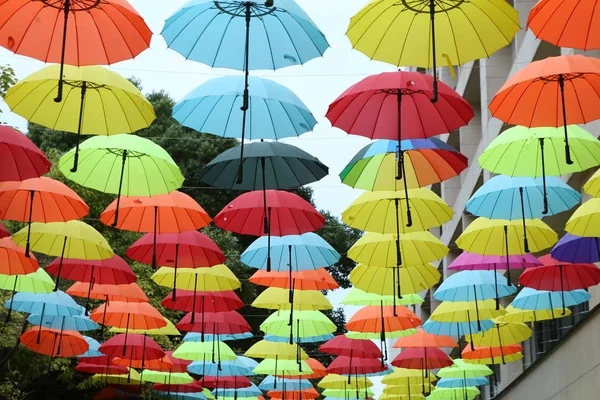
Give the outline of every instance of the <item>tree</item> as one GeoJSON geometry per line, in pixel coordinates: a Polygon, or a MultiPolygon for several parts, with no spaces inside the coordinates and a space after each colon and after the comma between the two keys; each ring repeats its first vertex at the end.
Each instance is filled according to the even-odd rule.
{"type": "MultiPolygon", "coordinates": [[[[0,65],[0,97],[4,97],[9,88],[14,85],[17,81],[16,76],[13,69],[8,65],[0,65]]],[[[0,125],[3,124],[0,120],[0,125]]],[[[3,112],[0,110],[0,114],[3,112]]]]}

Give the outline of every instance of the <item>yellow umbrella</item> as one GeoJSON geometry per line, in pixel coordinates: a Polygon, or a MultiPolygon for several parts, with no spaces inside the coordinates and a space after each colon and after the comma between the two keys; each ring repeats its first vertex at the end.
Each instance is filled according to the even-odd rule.
{"type": "MultiPolygon", "coordinates": [[[[366,306],[374,306],[381,305],[382,301],[384,306],[392,306],[394,302],[393,296],[384,296],[366,292],[357,288],[352,288],[340,303],[345,305],[366,306]]],[[[420,304],[424,302],[424,300],[419,294],[403,294],[402,299],[396,300],[398,305],[407,305],[420,304]]]]}
{"type": "Polygon", "coordinates": [[[164,372],[151,370],[143,370],[141,375],[145,381],[150,382],[162,384],[172,384],[170,385],[186,384],[194,382],[194,378],[193,378],[187,373],[164,372]]]}
{"type": "Polygon", "coordinates": [[[511,305],[506,307],[506,314],[498,319],[499,321],[507,323],[522,322],[535,322],[561,318],[571,315],[572,311],[567,308],[563,316],[562,308],[551,310],[527,310],[515,308],[511,305]]]}
{"type": "MultiPolygon", "coordinates": [[[[498,365],[499,361],[500,361],[500,357],[494,357],[496,358],[469,359],[465,359],[464,361],[471,364],[484,365],[498,365]]],[[[518,361],[524,358],[522,353],[513,353],[515,354],[504,355],[503,360],[504,364],[518,361]]]]}
{"type": "Polygon", "coordinates": [[[429,319],[440,322],[468,322],[486,320],[497,318],[507,313],[504,308],[500,306],[498,310],[496,310],[496,302],[491,299],[475,302],[443,302],[434,310],[429,319]]]}
{"type": "Polygon", "coordinates": [[[245,356],[253,358],[288,360],[306,360],[310,358],[303,349],[298,344],[290,344],[282,342],[273,342],[262,340],[253,345],[245,352],[245,356]]]}
{"type": "Polygon", "coordinates": [[[600,237],[600,198],[593,198],[582,204],[573,214],[566,224],[566,231],[572,235],[584,237],[600,237]]]}
{"type": "Polygon", "coordinates": [[[401,233],[421,231],[440,226],[452,219],[454,212],[442,199],[431,190],[424,188],[418,188],[405,191],[389,191],[365,192],[348,207],[342,214],[342,220],[351,227],[365,231],[381,233],[392,233],[399,237],[401,233]]]}
{"type": "MultiPolygon", "coordinates": [[[[63,83],[63,101],[58,103],[48,94],[57,90],[59,83],[59,65],[52,65],[30,75],[9,89],[4,99],[12,111],[30,121],[54,130],[74,133],[78,134],[77,149],[79,145],[80,135],[111,135],[135,132],[148,127],[156,117],[152,106],[141,92],[129,81],[111,70],[96,66],[77,67],[73,66],[64,66],[63,83]]],[[[76,155],[73,170],[77,169],[77,157],[76,155]]]]}
{"type": "MultiPolygon", "coordinates": [[[[281,310],[290,310],[290,303],[288,300],[289,290],[275,287],[270,287],[261,293],[254,301],[251,305],[256,308],[261,308],[281,310]]],[[[328,310],[332,309],[332,305],[322,292],[310,290],[294,290],[294,310],[328,310]]]]}
{"type": "Polygon", "coordinates": [[[290,376],[294,377],[312,375],[314,371],[310,367],[305,361],[301,360],[299,362],[296,360],[278,360],[269,358],[263,360],[254,368],[253,372],[258,375],[290,376]]]}
{"type": "Polygon", "coordinates": [[[532,336],[532,330],[523,323],[506,323],[495,320],[495,324],[493,328],[488,331],[466,336],[466,340],[479,347],[501,347],[507,345],[520,343],[532,336]]]}
{"type": "MultiPolygon", "coordinates": [[[[522,220],[512,220],[490,219],[481,217],[473,221],[456,240],[458,247],[466,251],[478,254],[502,256],[509,255],[519,255],[527,253],[523,247],[523,237],[524,233],[522,220]]],[[[529,242],[529,248],[531,252],[539,252],[552,246],[558,241],[558,237],[555,231],[539,219],[526,219],[526,225],[527,235],[529,242]]]]}
{"type": "Polygon", "coordinates": [[[324,389],[333,389],[337,390],[352,389],[363,389],[372,387],[373,383],[370,379],[366,378],[359,378],[356,375],[350,376],[350,384],[348,377],[335,374],[330,374],[321,379],[317,386],[324,389]]]}
{"type": "MultiPolygon", "coordinates": [[[[177,277],[176,288],[181,290],[192,291],[211,291],[216,292],[235,290],[242,287],[238,279],[227,266],[220,264],[209,268],[195,268],[197,269],[181,268],[177,268],[177,277]]],[[[175,275],[174,268],[162,267],[151,276],[152,280],[160,286],[173,288],[175,275]]]]}
{"type": "Polygon", "coordinates": [[[210,342],[183,342],[174,352],[172,356],[183,360],[201,361],[206,360],[206,361],[210,360],[214,363],[224,361],[231,361],[236,359],[237,357],[231,348],[224,342],[215,340],[210,342]]]}
{"type": "Polygon", "coordinates": [[[442,242],[431,233],[426,231],[405,234],[400,236],[400,240],[401,262],[398,264],[396,248],[396,236],[393,234],[382,234],[369,232],[362,236],[348,251],[348,257],[357,262],[371,266],[384,267],[394,267],[399,264],[404,265],[420,265],[435,261],[444,257],[448,254],[449,250],[442,242]]]}
{"type": "Polygon", "coordinates": [[[600,197],[600,169],[599,168],[594,174],[586,183],[584,186],[584,191],[588,194],[596,198],[600,197]]]}
{"type": "Polygon", "coordinates": [[[424,382],[430,384],[436,381],[437,379],[436,375],[430,372],[425,374],[424,370],[412,369],[398,368],[394,368],[393,373],[383,377],[382,383],[388,385],[405,385],[412,384],[415,382],[422,385],[424,382]]]}
{"type": "Polygon", "coordinates": [[[366,292],[385,296],[390,295],[397,297],[397,292],[399,288],[401,294],[414,294],[430,288],[437,284],[440,281],[441,275],[437,269],[429,264],[424,265],[418,265],[395,268],[380,268],[363,265],[359,265],[350,273],[350,280],[354,286],[366,292]],[[400,276],[398,280],[398,272],[400,276]]]}
{"type": "Polygon", "coordinates": [[[409,395],[411,396],[405,395],[399,395],[383,393],[382,395],[378,397],[378,400],[425,400],[426,398],[423,394],[417,393],[409,395]]]}
{"type": "MultiPolygon", "coordinates": [[[[127,332],[137,334],[144,334],[152,336],[181,336],[181,334],[176,327],[169,319],[165,318],[166,326],[160,328],[147,330],[135,330],[129,329],[127,332]]],[[[124,328],[112,327],[108,332],[115,333],[125,333],[126,329],[124,328]]]]}
{"type": "Polygon", "coordinates": [[[389,385],[384,388],[383,391],[384,394],[405,396],[409,396],[411,397],[416,394],[428,393],[432,392],[435,388],[432,384],[412,383],[408,384],[398,385],[389,385]]]}

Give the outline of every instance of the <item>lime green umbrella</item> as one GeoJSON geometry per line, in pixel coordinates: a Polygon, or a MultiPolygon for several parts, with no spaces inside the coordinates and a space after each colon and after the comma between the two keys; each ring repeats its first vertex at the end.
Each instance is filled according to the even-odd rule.
{"type": "Polygon", "coordinates": [[[143,370],[141,374],[144,381],[149,382],[163,384],[169,384],[173,385],[186,384],[194,382],[194,378],[193,378],[187,373],[175,373],[158,371],[150,370],[143,370]]]}
{"type": "Polygon", "coordinates": [[[200,342],[189,342],[191,341],[184,342],[175,350],[172,356],[183,360],[202,361],[206,359],[207,363],[210,359],[213,363],[224,361],[231,361],[236,359],[237,357],[231,348],[224,342],[213,340],[214,341],[200,342]]]}
{"type": "MultiPolygon", "coordinates": [[[[350,339],[371,340],[381,340],[381,332],[363,332],[349,331],[344,335],[350,339]]],[[[410,336],[415,334],[418,330],[410,328],[412,329],[400,330],[396,331],[386,332],[386,338],[395,339],[397,338],[410,336]]]]}
{"type": "Polygon", "coordinates": [[[470,400],[474,399],[481,393],[479,389],[475,387],[464,387],[462,388],[437,388],[428,396],[428,400],[451,400],[453,399],[470,400]]]}
{"type": "Polygon", "coordinates": [[[295,377],[312,375],[314,371],[310,367],[304,360],[282,360],[269,358],[261,361],[253,370],[254,374],[259,375],[265,375],[286,376],[295,377]]]}
{"type": "Polygon", "coordinates": [[[438,371],[437,375],[442,378],[461,379],[466,379],[492,375],[493,371],[489,367],[485,365],[479,365],[465,362],[463,359],[453,359],[454,364],[451,366],[443,368],[438,371]]]}
{"type": "Polygon", "coordinates": [[[284,310],[272,314],[260,325],[260,329],[266,334],[281,337],[290,336],[290,343],[294,342],[293,337],[301,338],[321,336],[333,333],[337,330],[336,326],[327,316],[320,312],[310,310],[294,311],[291,327],[289,324],[290,318],[290,310],[284,310]]]}
{"type": "MultiPolygon", "coordinates": [[[[120,134],[111,136],[96,136],[87,140],[80,145],[78,167],[76,172],[71,172],[71,168],[76,149],[72,149],[59,160],[59,169],[66,178],[82,186],[97,190],[105,193],[116,194],[119,200],[121,195],[130,196],[151,196],[170,193],[182,186],[184,178],[178,167],[169,154],[162,148],[150,140],[131,134],[120,134]]],[[[117,199],[117,210],[114,215],[117,222],[119,204],[117,199]]]]}
{"type": "Polygon", "coordinates": [[[363,389],[357,392],[356,389],[351,388],[349,384],[347,390],[339,389],[325,389],[322,393],[323,396],[328,397],[338,398],[363,399],[370,398],[374,396],[374,392],[370,389],[363,389]]]}
{"type": "Polygon", "coordinates": [[[482,168],[498,174],[514,176],[542,177],[544,197],[543,213],[547,214],[548,206],[545,176],[557,176],[582,171],[600,165],[600,142],[592,135],[578,126],[568,126],[568,133],[571,152],[572,164],[566,163],[564,155],[564,131],[563,127],[528,128],[521,126],[511,128],[496,137],[483,153],[478,160],[482,168]]]}
{"type": "Polygon", "coordinates": [[[41,268],[35,272],[24,275],[0,275],[0,290],[10,290],[14,292],[43,293],[51,293],[54,287],[54,283],[51,277],[41,268]]]}
{"type": "MultiPolygon", "coordinates": [[[[347,294],[341,302],[343,305],[364,306],[379,306],[383,303],[384,306],[392,306],[394,303],[394,296],[385,296],[372,293],[368,293],[358,288],[352,288],[347,294]]],[[[405,306],[407,305],[420,304],[424,302],[424,300],[419,294],[404,294],[401,299],[396,299],[396,304],[405,306]]]]}

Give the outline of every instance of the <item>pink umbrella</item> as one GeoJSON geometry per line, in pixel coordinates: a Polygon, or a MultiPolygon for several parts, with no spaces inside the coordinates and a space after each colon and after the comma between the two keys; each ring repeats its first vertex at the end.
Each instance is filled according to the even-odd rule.
{"type": "MultiPolygon", "coordinates": [[[[463,252],[452,262],[448,268],[451,270],[506,270],[507,266],[506,257],[504,256],[483,255],[466,252],[463,252]]],[[[530,254],[525,254],[523,255],[510,255],[508,260],[511,269],[525,269],[539,266],[543,264],[534,256],[530,254]]]]}

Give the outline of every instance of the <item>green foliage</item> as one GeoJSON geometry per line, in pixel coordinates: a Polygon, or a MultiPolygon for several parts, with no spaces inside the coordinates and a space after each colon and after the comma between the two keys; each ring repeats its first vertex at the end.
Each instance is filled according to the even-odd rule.
{"type": "MultiPolygon", "coordinates": [[[[14,85],[17,81],[16,76],[13,69],[8,65],[0,65],[0,97],[4,97],[9,88],[14,85]]],[[[0,121],[0,125],[4,122],[0,121]]],[[[3,112],[0,110],[0,114],[3,112]]]]}

